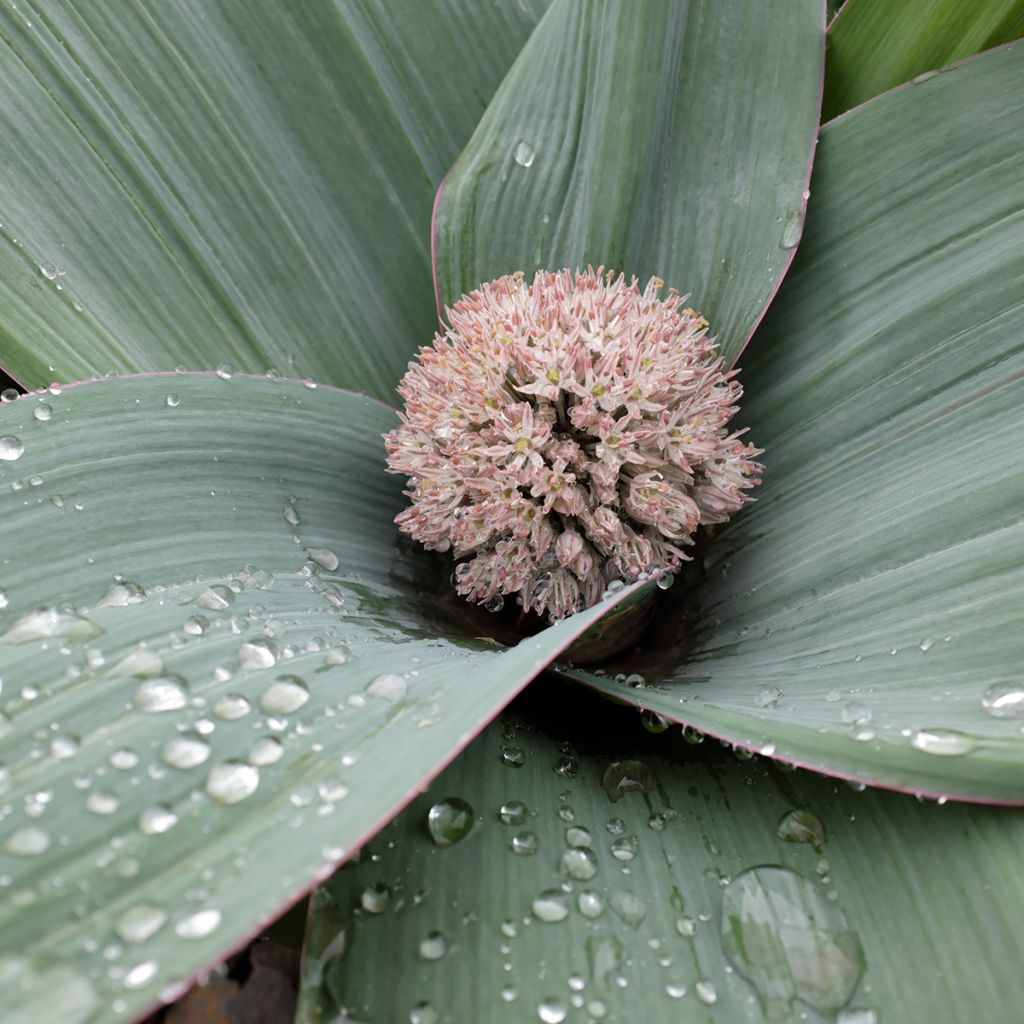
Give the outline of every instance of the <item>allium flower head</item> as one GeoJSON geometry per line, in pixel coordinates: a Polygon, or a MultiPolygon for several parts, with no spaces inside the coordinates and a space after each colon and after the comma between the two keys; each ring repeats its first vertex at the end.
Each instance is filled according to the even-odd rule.
{"type": "Polygon", "coordinates": [[[631,581],[653,571],[678,569],[699,525],[724,521],[749,498],[744,492],[759,481],[758,450],[727,429],[742,393],[734,371],[726,371],[707,332],[708,323],[673,292],[660,300],[661,279],[653,278],[642,291],[634,280],[590,268],[584,272],[538,272],[530,285],[518,274],[500,278],[463,297],[447,312],[450,324],[410,365],[398,389],[406,404],[401,425],[385,436],[390,471],[408,476],[411,505],[396,517],[397,525],[430,550],[451,551],[458,561],[453,578],[460,594],[495,609],[510,594],[526,609],[558,619],[596,603],[612,580],[631,581]]]}

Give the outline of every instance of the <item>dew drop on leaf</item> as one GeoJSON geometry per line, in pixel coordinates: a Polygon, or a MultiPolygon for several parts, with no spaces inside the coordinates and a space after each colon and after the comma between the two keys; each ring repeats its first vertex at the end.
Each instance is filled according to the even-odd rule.
{"type": "Polygon", "coordinates": [[[145,680],[137,687],[133,696],[133,704],[137,710],[148,713],[161,713],[180,709],[186,706],[188,696],[185,682],[180,676],[168,675],[145,680]]]}
{"type": "Polygon", "coordinates": [[[201,765],[209,758],[211,751],[209,744],[199,737],[180,735],[171,738],[164,745],[162,752],[162,758],[167,765],[180,770],[186,770],[201,765]]]}
{"type": "Polygon", "coordinates": [[[914,732],[911,737],[911,745],[914,749],[930,754],[940,756],[958,756],[966,754],[975,749],[976,741],[974,737],[956,730],[946,729],[927,729],[914,732]]]}
{"type": "Polygon", "coordinates": [[[982,706],[991,716],[1003,718],[1015,718],[1024,717],[1024,684],[1007,682],[1003,682],[991,685],[985,692],[982,698],[982,706]]]}
{"type": "Polygon", "coordinates": [[[400,675],[386,673],[377,676],[366,685],[366,693],[371,697],[393,703],[398,703],[406,697],[408,687],[406,682],[400,675]]]}
{"type": "Polygon", "coordinates": [[[778,838],[787,842],[795,842],[808,843],[819,853],[825,842],[825,832],[823,824],[818,817],[808,810],[796,809],[787,812],[779,819],[776,830],[778,838]]]}
{"type": "Polygon", "coordinates": [[[433,805],[428,812],[428,829],[435,845],[442,848],[452,846],[467,837],[474,827],[475,822],[473,809],[466,801],[458,797],[449,797],[433,805]]]}
{"type": "Polygon", "coordinates": [[[24,451],[24,444],[19,438],[10,435],[0,437],[0,461],[14,461],[20,458],[24,451]]]}
{"type": "Polygon", "coordinates": [[[309,700],[309,692],[305,683],[300,677],[293,675],[283,675],[276,678],[264,691],[259,700],[261,709],[268,714],[275,715],[287,715],[299,709],[309,700]]]}
{"type": "Polygon", "coordinates": [[[420,942],[418,947],[420,956],[425,960],[434,961],[439,960],[444,957],[447,950],[447,943],[442,933],[438,931],[432,931],[420,942]]]}
{"type": "Polygon", "coordinates": [[[164,909],[155,905],[147,903],[141,903],[123,912],[118,918],[115,924],[115,930],[119,937],[126,942],[139,943],[145,941],[153,935],[166,923],[168,915],[164,909]]]}
{"type": "Polygon", "coordinates": [[[191,940],[205,938],[214,932],[221,923],[222,915],[216,908],[200,908],[179,919],[175,925],[175,933],[180,937],[191,940]]]}
{"type": "Polygon", "coordinates": [[[569,916],[568,895],[559,889],[550,889],[542,892],[532,901],[531,908],[533,915],[539,920],[546,923],[558,923],[569,916]]]}
{"type": "Polygon", "coordinates": [[[504,824],[517,826],[522,824],[525,820],[528,812],[526,806],[522,801],[516,800],[511,800],[503,804],[499,811],[499,815],[500,819],[504,824]]]}
{"type": "Polygon", "coordinates": [[[225,805],[232,805],[238,803],[252,795],[257,789],[259,782],[259,771],[257,767],[238,760],[229,760],[211,767],[206,784],[206,791],[216,802],[225,805]]]}

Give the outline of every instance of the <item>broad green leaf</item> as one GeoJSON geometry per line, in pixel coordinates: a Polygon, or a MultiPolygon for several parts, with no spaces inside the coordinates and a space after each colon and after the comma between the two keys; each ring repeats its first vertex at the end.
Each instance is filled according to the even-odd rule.
{"type": "Polygon", "coordinates": [[[1024,36],[1024,2],[1020,0],[910,0],[847,0],[829,27],[823,117],[827,120],[919,75],[936,70],[952,62],[1024,36]]]}
{"type": "Polygon", "coordinates": [[[312,377],[388,397],[409,357],[437,326],[430,281],[428,234],[434,187],[471,132],[487,101],[545,4],[480,4],[461,0],[373,3],[355,0],[250,6],[238,4],[79,5],[60,3],[6,5],[0,15],[0,128],[7,154],[0,189],[0,279],[0,363],[29,387],[117,370],[211,369],[223,361],[238,369],[312,377]]]}
{"type": "Polygon", "coordinates": [[[492,726],[350,864],[317,890],[306,942],[300,1021],[350,1020],[427,1021],[444,1024],[466,1021],[694,1021],[739,1024],[767,1021],[854,1022],[1012,1020],[1018,1013],[1024,884],[1018,871],[1024,816],[1004,809],[923,805],[904,795],[856,791],[815,775],[786,773],[766,760],[739,762],[712,742],[689,748],[676,729],[648,739],[614,707],[604,714],[574,693],[559,699],[558,688],[538,683],[528,691],[526,714],[492,726]],[[430,809],[450,807],[454,797],[473,808],[473,830],[453,846],[435,846],[429,830],[430,809]],[[502,767],[499,751],[511,741],[525,753],[521,768],[502,767]],[[529,834],[536,853],[516,855],[529,834]]]}
{"type": "Polygon", "coordinates": [[[822,130],[807,232],[799,257],[755,342],[744,374],[747,402],[742,413],[767,467],[757,499],[698,554],[703,577],[682,585],[643,653],[588,681],[610,693],[746,745],[773,750],[782,758],[873,783],[974,799],[1024,801],[1024,686],[1020,610],[1024,595],[1024,462],[1015,454],[1024,425],[1024,310],[1018,285],[1024,275],[1024,203],[1018,177],[1024,154],[1024,46],[1012,46],[974,59],[922,84],[909,86],[851,112],[822,130]],[[616,672],[641,674],[648,686],[639,690],[613,678],[616,672]]]}
{"type": "Polygon", "coordinates": [[[824,40],[823,5],[817,0],[798,0],[784,5],[696,0],[642,5],[561,0],[552,5],[510,71],[469,144],[442,186],[437,214],[435,270],[442,300],[448,304],[480,283],[508,272],[602,264],[645,279],[655,274],[686,294],[709,320],[727,358],[738,355],[790,261],[803,224],[806,189],[819,112],[824,40]]]}
{"type": "Polygon", "coordinates": [[[360,395],[263,379],[170,374],[119,378],[31,396],[0,406],[0,585],[0,733],[2,737],[0,852],[0,960],[5,1020],[105,1021],[131,1017],[246,938],[353,850],[462,747],[524,683],[605,609],[597,607],[508,649],[482,638],[493,615],[469,615],[445,603],[447,568],[401,541],[391,518],[402,503],[399,481],[385,474],[381,433],[396,421],[392,410],[360,395]]]}

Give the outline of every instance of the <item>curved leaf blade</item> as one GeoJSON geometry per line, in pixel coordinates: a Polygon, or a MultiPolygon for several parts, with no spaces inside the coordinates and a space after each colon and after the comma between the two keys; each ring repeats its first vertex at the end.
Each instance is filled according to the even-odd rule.
{"type": "Polygon", "coordinates": [[[399,483],[384,472],[381,433],[394,423],[394,412],[364,396],[266,379],[169,374],[119,378],[31,396],[0,406],[0,451],[21,456],[0,461],[0,517],[4,525],[0,649],[3,819],[0,823],[0,966],[14,1019],[44,1019],[60,987],[106,1022],[138,1013],[243,940],[327,872],[395,812],[556,653],[616,602],[591,610],[508,649],[482,638],[488,619],[446,605],[446,568],[401,541],[391,518],[402,502],[399,483]]]}
{"type": "Polygon", "coordinates": [[[388,397],[419,340],[428,340],[436,324],[430,281],[428,231],[438,168],[453,160],[544,4],[485,5],[432,0],[411,10],[349,0],[251,11],[232,4],[214,9],[200,2],[119,10],[62,3],[20,4],[0,12],[0,85],[11,100],[0,113],[9,155],[0,189],[0,274],[6,284],[0,303],[0,345],[4,366],[28,387],[116,371],[208,369],[224,361],[238,370],[310,377],[388,397]],[[437,74],[435,49],[443,39],[456,50],[457,75],[437,74]],[[397,19],[403,25],[384,45],[380,35],[397,19]]]}
{"type": "Polygon", "coordinates": [[[440,190],[436,220],[436,275],[442,302],[450,303],[482,282],[505,273],[604,264],[645,279],[655,275],[687,294],[709,320],[728,362],[739,353],[789,264],[800,233],[819,110],[824,42],[823,4],[804,0],[771,11],[757,3],[693,2],[636,6],[563,1],[551,6],[502,84],[473,137],[440,190]]]}
{"type": "Polygon", "coordinates": [[[1014,40],[1024,35],[1024,4],[1019,0],[980,0],[966,5],[954,0],[916,0],[907,3],[890,0],[847,0],[829,27],[822,120],[828,120],[902,83],[961,59],[1014,40]]]}
{"type": "Polygon", "coordinates": [[[766,760],[740,762],[713,743],[688,748],[675,730],[649,738],[617,708],[596,709],[582,695],[539,684],[515,706],[520,713],[490,727],[402,815],[368,845],[367,855],[338,872],[317,891],[307,934],[299,1020],[372,1019],[525,1020],[559,1017],[614,1021],[691,1019],[739,1023],[789,1019],[839,1020],[955,1020],[1012,1018],[1024,893],[1015,868],[1024,825],[1021,815],[992,808],[923,805],[894,793],[858,792],[806,773],[787,773],[766,760]],[[454,795],[466,800],[477,814],[474,832],[451,848],[436,848],[426,827],[429,807],[454,795]],[[511,732],[526,754],[521,769],[501,766],[498,753],[511,732]],[[513,836],[525,830],[537,836],[537,853],[518,857],[510,848],[513,836]],[[425,958],[422,943],[437,931],[447,944],[440,959],[425,958]],[[609,772],[637,784],[609,798],[609,772]]]}
{"type": "Polygon", "coordinates": [[[744,375],[748,401],[743,412],[768,466],[757,501],[723,529],[703,554],[706,576],[665,615],[660,651],[609,669],[646,675],[647,689],[573,671],[600,689],[755,749],[772,749],[783,759],[871,783],[967,799],[1024,802],[1022,703],[1020,606],[1024,591],[1024,475],[1019,459],[1008,458],[1024,425],[1024,309],[1017,285],[1024,273],[1024,214],[1016,170],[1024,156],[1024,104],[1017,86],[1024,71],[1024,46],[1012,46],[968,61],[931,80],[894,91],[823,128],[807,234],[798,259],[758,338],[744,375]]]}

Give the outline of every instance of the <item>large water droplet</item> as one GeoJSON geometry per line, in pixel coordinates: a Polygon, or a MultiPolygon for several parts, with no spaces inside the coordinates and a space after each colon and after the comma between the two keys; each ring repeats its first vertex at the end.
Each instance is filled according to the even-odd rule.
{"type": "Polygon", "coordinates": [[[524,141],[519,141],[514,150],[513,156],[516,163],[523,168],[529,168],[533,164],[536,154],[535,150],[531,145],[524,141]]]}
{"type": "Polygon", "coordinates": [[[230,760],[214,766],[207,777],[206,792],[218,803],[228,805],[239,803],[254,793],[259,785],[259,772],[257,767],[238,760],[230,760]]]}
{"type": "Polygon", "coordinates": [[[525,762],[525,753],[520,747],[512,746],[507,746],[502,749],[501,756],[502,763],[509,767],[518,768],[522,766],[525,762]]]}
{"type": "Polygon", "coordinates": [[[532,832],[527,831],[519,833],[512,838],[511,843],[511,848],[514,853],[521,855],[532,855],[537,852],[539,845],[538,837],[532,832]]]}
{"type": "Polygon", "coordinates": [[[695,985],[695,991],[700,1001],[706,1005],[714,1005],[717,1001],[717,992],[713,983],[707,980],[700,980],[695,985]]]}
{"type": "Polygon", "coordinates": [[[785,813],[779,820],[776,831],[777,836],[781,839],[788,842],[801,842],[810,844],[819,853],[825,842],[825,832],[823,824],[818,817],[808,810],[796,809],[785,813]]]}
{"type": "Polygon", "coordinates": [[[98,602],[96,607],[123,607],[143,603],[147,598],[146,592],[142,586],[130,581],[121,581],[114,584],[98,602]]]}
{"type": "Polygon", "coordinates": [[[52,407],[46,403],[39,403],[33,410],[33,415],[35,419],[41,422],[49,421],[52,417],[53,411],[52,407]]]}
{"type": "Polygon", "coordinates": [[[83,643],[103,634],[104,630],[94,622],[82,616],[52,607],[43,607],[28,613],[17,620],[10,627],[0,638],[4,642],[12,644],[21,644],[55,638],[64,639],[76,643],[83,643]]]}
{"type": "Polygon", "coordinates": [[[199,939],[204,938],[213,933],[221,923],[222,916],[219,910],[207,907],[196,910],[179,919],[175,926],[175,931],[178,936],[188,939],[199,939]]]}
{"type": "Polygon", "coordinates": [[[314,562],[328,571],[333,571],[337,569],[339,565],[339,560],[334,551],[326,548],[308,548],[306,551],[307,556],[314,562]]]}
{"type": "Polygon", "coordinates": [[[562,891],[557,889],[550,889],[542,892],[533,901],[531,907],[533,914],[541,921],[547,923],[556,923],[565,919],[569,914],[568,895],[562,891]]]}
{"type": "Polygon", "coordinates": [[[645,763],[637,760],[621,760],[612,762],[604,773],[602,783],[610,801],[617,802],[626,792],[639,792],[648,793],[653,785],[653,778],[649,768],[645,763]]]}
{"type": "Polygon", "coordinates": [[[12,956],[0,957],[0,992],[3,992],[4,1010],[12,1024],[32,1024],[58,1021],[62,1024],[84,1024],[93,1014],[99,1004],[99,998],[92,984],[85,975],[68,965],[12,956]]]}
{"type": "Polygon", "coordinates": [[[945,756],[957,756],[967,754],[976,747],[976,739],[969,735],[952,729],[927,729],[914,732],[911,737],[911,744],[913,748],[932,755],[945,756]]]}
{"type": "Polygon", "coordinates": [[[526,819],[528,811],[526,805],[521,801],[515,800],[505,802],[500,809],[499,814],[500,819],[504,824],[517,826],[522,824],[526,819]]]}
{"type": "Polygon", "coordinates": [[[588,848],[592,846],[593,840],[591,833],[587,828],[580,826],[572,826],[566,829],[565,838],[568,845],[574,847],[588,848]]]}
{"type": "Polygon", "coordinates": [[[388,673],[376,676],[366,687],[366,693],[372,697],[392,703],[398,703],[405,698],[408,688],[406,681],[399,675],[388,673]]]}
{"type": "Polygon", "coordinates": [[[159,966],[157,962],[152,960],[147,960],[137,964],[127,970],[121,980],[125,988],[135,990],[143,987],[153,979],[158,972],[159,966]]]}
{"type": "Polygon", "coordinates": [[[274,737],[266,736],[259,738],[252,743],[247,754],[247,760],[250,764],[260,767],[276,763],[284,755],[284,749],[280,741],[274,737]]]}
{"type": "Polygon", "coordinates": [[[124,941],[136,943],[144,942],[158,931],[166,922],[168,915],[164,909],[153,904],[141,903],[127,910],[120,915],[115,924],[115,931],[124,941]]]}
{"type": "Polygon", "coordinates": [[[217,584],[209,587],[195,599],[194,604],[210,610],[222,610],[231,606],[235,599],[235,595],[231,588],[225,585],[217,584]]]}
{"type": "Polygon", "coordinates": [[[447,943],[442,933],[438,931],[431,931],[419,944],[419,953],[422,958],[427,960],[434,961],[439,960],[444,957],[447,950],[447,943]]]}
{"type": "Polygon", "coordinates": [[[108,790],[91,790],[86,799],[86,809],[91,813],[106,816],[114,813],[119,808],[119,800],[116,794],[108,790]]]}
{"type": "Polygon", "coordinates": [[[12,855],[22,857],[32,857],[43,853],[49,848],[51,841],[49,834],[43,829],[33,826],[26,826],[18,829],[9,836],[4,844],[4,849],[12,855]]]}
{"type": "Polygon", "coordinates": [[[436,1009],[429,1002],[419,1002],[410,1010],[409,1019],[409,1024],[438,1024],[441,1018],[436,1009]]]}
{"type": "Polygon", "coordinates": [[[826,897],[820,886],[810,883],[791,870],[772,866],[752,868],[736,876],[723,894],[722,939],[724,951],[738,972],[755,986],[769,1019],[786,1017],[795,998],[824,1014],[833,1015],[848,1002],[865,965],[858,935],[849,928],[840,909],[826,897]]]}
{"type": "Polygon", "coordinates": [[[613,911],[624,921],[633,928],[637,928],[647,915],[647,905],[645,901],[635,894],[623,891],[616,891],[611,894],[609,901],[613,911]]]}
{"type": "Polygon", "coordinates": [[[8,435],[0,437],[0,461],[14,461],[20,458],[24,451],[24,446],[22,441],[17,437],[8,435]]]}
{"type": "Polygon", "coordinates": [[[603,913],[604,909],[604,902],[602,898],[598,893],[589,890],[580,892],[577,898],[577,906],[581,914],[586,918],[591,919],[595,919],[603,913]]]}
{"type": "Polygon", "coordinates": [[[597,859],[592,850],[582,847],[572,847],[563,852],[560,862],[560,870],[563,876],[577,880],[586,881],[594,877],[598,869],[597,859]]]}
{"type": "Polygon", "coordinates": [[[202,764],[209,758],[211,751],[210,746],[203,740],[196,736],[179,735],[172,738],[165,743],[162,752],[163,761],[172,767],[183,770],[189,769],[202,764]]]}
{"type": "Polygon", "coordinates": [[[275,665],[277,659],[276,648],[274,644],[268,640],[259,639],[251,641],[247,641],[240,646],[238,654],[238,662],[239,668],[245,671],[254,671],[269,668],[275,665]]]}
{"type": "Polygon", "coordinates": [[[169,675],[145,680],[137,687],[133,696],[133,703],[136,709],[148,713],[158,713],[181,709],[187,705],[188,697],[185,681],[179,676],[169,675]]]}
{"type": "Polygon", "coordinates": [[[564,1003],[558,997],[552,996],[544,999],[538,1006],[537,1011],[539,1020],[545,1024],[561,1024],[566,1020],[568,1012],[564,1003]]]}
{"type": "Polygon", "coordinates": [[[304,681],[297,676],[291,675],[278,676],[266,689],[260,697],[260,708],[268,714],[277,715],[287,715],[299,709],[309,700],[309,691],[304,681]]]}
{"type": "Polygon", "coordinates": [[[428,829],[435,844],[439,847],[449,847],[463,840],[472,831],[475,822],[473,809],[466,801],[458,797],[449,797],[433,805],[428,812],[428,829]]]}
{"type": "Polygon", "coordinates": [[[143,811],[139,819],[139,828],[142,833],[149,835],[155,835],[164,833],[171,829],[178,821],[176,813],[165,805],[156,805],[143,811]]]}
{"type": "Polygon", "coordinates": [[[229,721],[239,719],[250,713],[251,705],[245,696],[235,693],[229,693],[218,698],[213,707],[213,712],[217,717],[229,721]]]}
{"type": "Polygon", "coordinates": [[[982,698],[982,707],[990,714],[996,717],[1011,718],[1024,717],[1024,684],[1018,683],[1004,682],[991,685],[985,692],[982,698]]]}
{"type": "Polygon", "coordinates": [[[364,911],[373,914],[381,914],[389,907],[391,893],[389,887],[382,883],[375,883],[366,887],[361,894],[360,903],[364,911]]]}

